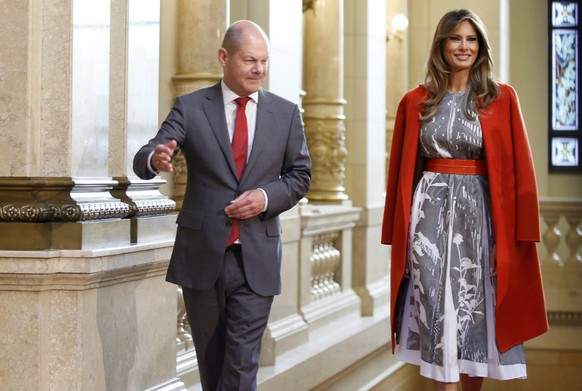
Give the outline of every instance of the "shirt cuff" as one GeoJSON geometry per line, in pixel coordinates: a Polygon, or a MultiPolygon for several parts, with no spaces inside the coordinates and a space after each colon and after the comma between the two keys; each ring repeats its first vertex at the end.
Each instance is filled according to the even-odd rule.
{"type": "Polygon", "coordinates": [[[151,164],[152,157],[155,151],[152,151],[148,156],[147,163],[147,167],[151,174],[158,175],[159,173],[158,171],[154,170],[151,164]]]}
{"type": "Polygon", "coordinates": [[[263,194],[265,198],[265,206],[263,210],[261,211],[264,212],[267,210],[268,206],[268,198],[266,193],[262,188],[258,188],[263,194]]]}

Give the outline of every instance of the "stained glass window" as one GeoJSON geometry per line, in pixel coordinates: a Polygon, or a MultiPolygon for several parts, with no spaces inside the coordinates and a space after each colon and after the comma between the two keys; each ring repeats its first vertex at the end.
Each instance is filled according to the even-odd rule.
{"type": "Polygon", "coordinates": [[[549,79],[551,95],[550,99],[549,132],[549,170],[555,172],[582,172],[582,167],[579,156],[579,150],[582,138],[579,122],[580,104],[579,91],[580,69],[578,57],[579,35],[580,30],[579,19],[579,0],[574,1],[550,1],[549,14],[550,75],[549,79]]]}

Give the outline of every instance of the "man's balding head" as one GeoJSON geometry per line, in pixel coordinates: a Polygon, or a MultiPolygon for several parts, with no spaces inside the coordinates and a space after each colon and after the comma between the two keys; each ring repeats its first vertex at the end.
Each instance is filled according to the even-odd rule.
{"type": "Polygon", "coordinates": [[[246,20],[242,20],[234,23],[229,27],[226,33],[221,47],[218,52],[218,59],[223,69],[223,80],[226,85],[239,96],[247,96],[259,90],[267,73],[269,58],[269,42],[267,36],[260,26],[253,22],[246,20]]]}
{"type": "Polygon", "coordinates": [[[240,20],[231,24],[231,25],[226,32],[221,47],[232,53],[238,51],[241,47],[245,39],[263,39],[268,46],[269,42],[267,35],[259,25],[249,20],[240,20]]]}

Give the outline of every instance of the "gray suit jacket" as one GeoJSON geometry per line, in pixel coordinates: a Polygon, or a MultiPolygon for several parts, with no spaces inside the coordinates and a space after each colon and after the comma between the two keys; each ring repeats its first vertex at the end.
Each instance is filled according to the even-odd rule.
{"type": "Polygon", "coordinates": [[[254,143],[243,177],[238,181],[227,128],[220,83],[211,87],[178,97],[171,111],[155,137],[139,150],[134,158],[134,171],[141,179],[151,179],[154,175],[147,169],[147,159],[157,144],[176,140],[186,159],[188,174],[184,202],[177,219],[178,226],[175,243],[166,279],[170,282],[196,290],[210,289],[215,283],[222,269],[225,249],[232,223],[223,210],[233,198],[247,190],[262,188],[268,196],[268,209],[257,217],[240,221],[239,226],[245,272],[250,288],[258,294],[268,296],[279,294],[281,290],[281,227],[278,215],[292,207],[308,192],[311,175],[311,165],[299,110],[297,105],[262,89],[259,92],[254,143]]]}

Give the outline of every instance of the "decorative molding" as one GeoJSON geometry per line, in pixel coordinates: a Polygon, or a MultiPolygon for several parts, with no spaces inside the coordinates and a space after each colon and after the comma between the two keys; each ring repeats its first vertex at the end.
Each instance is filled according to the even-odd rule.
{"type": "Polygon", "coordinates": [[[555,325],[564,325],[582,327],[582,312],[568,312],[552,311],[548,311],[548,317],[549,323],[555,325]]]}
{"type": "Polygon", "coordinates": [[[317,120],[312,120],[310,115],[306,114],[304,118],[306,136],[313,163],[312,170],[313,168],[312,184],[307,197],[310,201],[316,202],[320,201],[327,202],[333,202],[344,201],[349,198],[345,193],[345,163],[348,153],[345,143],[345,125],[343,119],[339,117],[317,120]]]}
{"type": "Polygon", "coordinates": [[[176,202],[170,199],[160,199],[158,200],[148,200],[136,201],[135,204],[136,213],[135,214],[136,217],[156,215],[162,214],[166,214],[170,213],[174,210],[176,206],[176,202]]]}
{"type": "Polygon", "coordinates": [[[117,182],[109,178],[98,178],[76,179],[65,177],[0,177],[0,221],[9,222],[54,222],[63,221],[67,222],[127,217],[130,210],[129,205],[113,197],[109,192],[117,182]]]}
{"type": "MultiPolygon", "coordinates": [[[[0,210],[0,221],[9,221],[40,222],[52,220],[54,216],[58,215],[62,210],[52,205],[48,205],[43,203],[39,203],[35,205],[27,203],[13,203],[11,204],[3,204],[0,210]]],[[[77,211],[73,208],[72,209],[67,206],[63,209],[65,217],[71,214],[76,215],[77,211]]]]}
{"type": "Polygon", "coordinates": [[[85,203],[78,206],[80,212],[79,221],[94,220],[116,218],[121,218],[125,217],[129,214],[130,208],[127,204],[120,202],[97,202],[93,203],[85,203]]]}
{"type": "Polygon", "coordinates": [[[177,204],[159,191],[160,186],[167,182],[159,177],[149,180],[130,179],[126,177],[115,177],[114,179],[118,182],[111,194],[130,206],[130,210],[127,217],[138,217],[159,215],[171,213],[177,204]]]}
{"type": "Polygon", "coordinates": [[[0,178],[0,222],[20,222],[33,223],[56,222],[71,222],[147,216],[152,215],[168,214],[175,209],[176,203],[159,192],[159,187],[166,182],[161,178],[148,181],[130,180],[126,177],[108,178],[89,178],[75,179],[71,178],[13,177],[0,178]]]}

